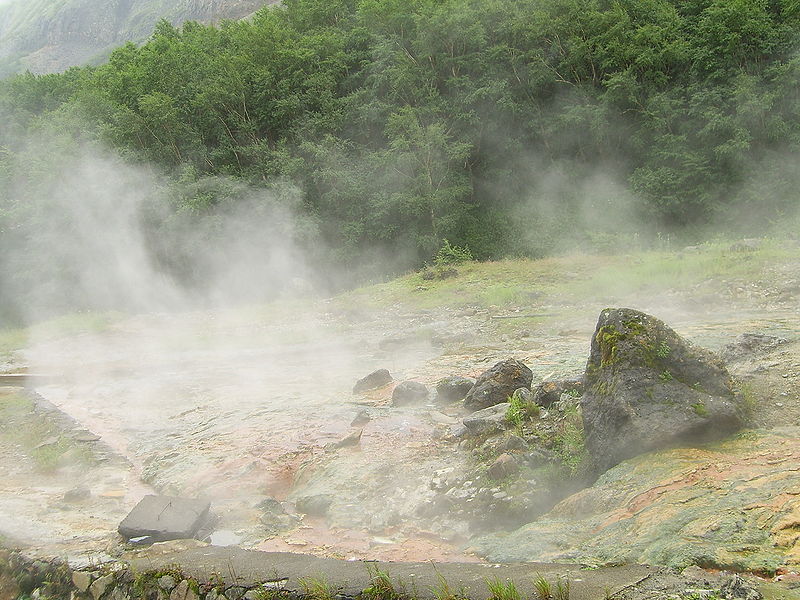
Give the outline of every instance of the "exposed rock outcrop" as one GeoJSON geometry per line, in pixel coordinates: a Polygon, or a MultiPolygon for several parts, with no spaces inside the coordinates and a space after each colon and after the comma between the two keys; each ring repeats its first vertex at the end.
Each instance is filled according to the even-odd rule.
{"type": "Polygon", "coordinates": [[[628,458],[657,449],[702,443],[728,436],[742,427],[745,417],[741,400],[735,395],[731,377],[720,359],[709,351],[691,345],[658,319],[635,309],[605,309],[601,314],[593,337],[585,377],[586,388],[582,403],[583,421],[587,448],[593,459],[597,471],[602,472],[628,458]]]}

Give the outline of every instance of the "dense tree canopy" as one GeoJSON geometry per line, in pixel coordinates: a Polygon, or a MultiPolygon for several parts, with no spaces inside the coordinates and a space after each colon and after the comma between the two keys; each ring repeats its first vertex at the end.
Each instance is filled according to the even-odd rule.
{"type": "Polygon", "coordinates": [[[119,47],[105,65],[44,76],[20,75],[0,82],[0,112],[6,116],[0,147],[0,224],[6,239],[27,220],[44,218],[38,195],[54,161],[29,142],[32,131],[66,154],[82,143],[102,143],[133,162],[157,166],[170,215],[151,219],[160,259],[172,269],[190,271],[190,247],[172,247],[162,239],[212,218],[220,206],[236,202],[236,182],[266,188],[293,186],[302,197],[296,210],[325,251],[319,261],[347,262],[367,274],[410,267],[430,258],[445,240],[469,247],[477,258],[544,254],[570,247],[590,247],[668,232],[697,235],[709,226],[757,232],[798,213],[800,132],[800,3],[793,0],[287,0],[280,7],[263,9],[251,21],[205,26],[190,22],[179,29],[161,21],[147,44],[119,47]]]}

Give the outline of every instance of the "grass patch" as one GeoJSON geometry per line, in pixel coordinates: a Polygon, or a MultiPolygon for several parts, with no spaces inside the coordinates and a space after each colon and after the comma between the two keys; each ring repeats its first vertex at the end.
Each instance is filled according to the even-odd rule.
{"type": "MultiPolygon", "coordinates": [[[[529,307],[559,305],[565,302],[604,302],[603,295],[620,300],[646,292],[652,293],[698,285],[707,286],[708,292],[713,293],[726,281],[741,279],[756,281],[766,276],[775,265],[790,263],[797,260],[798,251],[778,242],[765,241],[760,249],[743,253],[730,250],[730,243],[706,244],[691,252],[646,251],[624,255],[578,255],[555,257],[538,260],[523,259],[486,262],[466,262],[458,265],[458,274],[446,279],[424,280],[419,273],[411,273],[388,282],[364,287],[345,293],[333,302],[344,309],[368,309],[399,305],[412,309],[428,309],[440,307],[529,307]]],[[[657,348],[658,353],[667,354],[669,348],[657,348]]]]}
{"type": "Polygon", "coordinates": [[[10,360],[14,352],[19,350],[25,347],[28,341],[29,335],[27,331],[23,329],[4,329],[0,331],[0,360],[10,360]]]}
{"type": "Polygon", "coordinates": [[[334,600],[336,592],[328,583],[326,579],[322,576],[316,577],[301,577],[298,580],[303,590],[303,595],[311,600],[334,600]]]}
{"type": "Polygon", "coordinates": [[[485,580],[488,589],[490,594],[489,600],[521,600],[521,595],[514,582],[508,579],[504,584],[499,578],[495,577],[494,578],[485,580]]]}
{"type": "Polygon", "coordinates": [[[540,407],[533,402],[532,398],[524,398],[516,392],[509,398],[509,406],[505,415],[505,419],[514,426],[518,433],[522,432],[524,423],[539,416],[540,412],[540,407]]]}
{"type": "Polygon", "coordinates": [[[370,583],[362,592],[362,596],[368,600],[397,600],[405,596],[394,583],[390,574],[386,571],[379,568],[378,566],[367,563],[367,570],[370,577],[370,583]]]}
{"type": "Polygon", "coordinates": [[[468,596],[465,588],[462,587],[457,591],[452,588],[447,580],[436,567],[436,565],[432,563],[436,575],[437,583],[433,586],[431,586],[431,591],[436,600],[466,600],[468,596]]]}
{"type": "Polygon", "coordinates": [[[585,438],[581,414],[577,407],[572,407],[567,410],[563,419],[558,423],[557,432],[553,442],[553,449],[563,462],[569,471],[570,476],[579,476],[587,463],[588,455],[585,445],[585,438]]]}
{"type": "Polygon", "coordinates": [[[39,472],[47,474],[52,473],[65,462],[80,464],[92,464],[94,460],[90,449],[85,445],[74,441],[63,435],[55,423],[45,416],[36,413],[33,401],[24,394],[14,392],[0,393],[0,439],[21,447],[39,472]]]}

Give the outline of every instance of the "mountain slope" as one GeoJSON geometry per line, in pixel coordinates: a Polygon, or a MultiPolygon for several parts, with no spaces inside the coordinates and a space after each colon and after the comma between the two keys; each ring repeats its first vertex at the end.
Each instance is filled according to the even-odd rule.
{"type": "Polygon", "coordinates": [[[158,19],[165,18],[177,25],[189,19],[207,23],[225,19],[240,19],[250,15],[271,0],[110,0],[100,3],[89,0],[8,0],[0,3],[0,76],[27,69],[36,73],[57,72],[72,66],[101,60],[115,47],[129,41],[140,41],[148,37],[158,19]]]}

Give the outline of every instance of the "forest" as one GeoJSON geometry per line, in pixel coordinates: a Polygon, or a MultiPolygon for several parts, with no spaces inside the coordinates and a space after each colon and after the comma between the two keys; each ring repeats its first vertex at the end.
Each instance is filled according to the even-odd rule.
{"type": "Polygon", "coordinates": [[[188,22],[178,28],[162,20],[147,43],[117,48],[106,64],[47,75],[20,74],[0,81],[0,269],[3,280],[0,302],[49,272],[37,262],[47,241],[37,232],[65,227],[70,218],[53,214],[47,201],[74,157],[91,150],[147,172],[154,183],[152,196],[138,209],[151,258],[164,272],[191,285],[203,280],[203,263],[193,257],[230,229],[218,227],[222,215],[234,210],[259,213],[261,200],[290,214],[289,234],[322,274],[340,265],[335,284],[345,286],[392,275],[431,262],[444,243],[482,260],[514,256],[538,257],[570,251],[613,252],[668,243],[693,243],[715,235],[756,236],[775,231],[797,235],[800,180],[800,0],[285,0],[280,6],[263,8],[252,19],[209,26],[188,22]]]}

